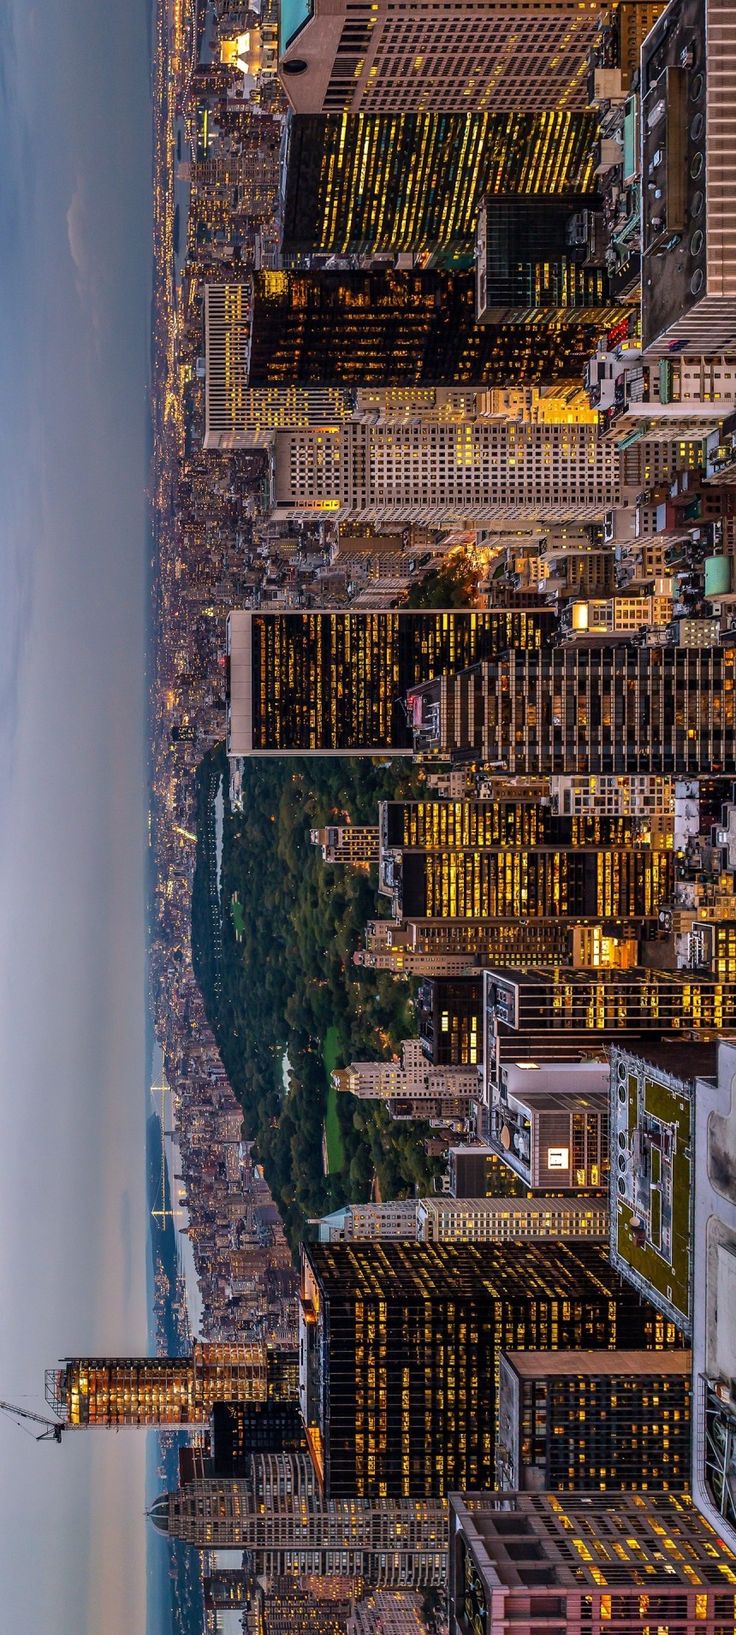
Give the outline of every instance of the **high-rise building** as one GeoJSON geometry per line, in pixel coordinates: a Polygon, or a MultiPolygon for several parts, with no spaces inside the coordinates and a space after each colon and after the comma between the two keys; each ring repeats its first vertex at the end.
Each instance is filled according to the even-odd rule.
{"type": "Polygon", "coordinates": [[[611,1270],[604,1248],[593,1242],[555,1240],[548,1242],[516,1240],[512,1254],[505,1243],[401,1242],[316,1243],[303,1247],[301,1305],[301,1401],[310,1447],[328,1497],[442,1496],[462,1483],[489,1484],[493,1480],[498,1352],[503,1349],[604,1349],[617,1346],[651,1348],[674,1339],[675,1331],[611,1270]]]}
{"type": "Polygon", "coordinates": [[[524,970],[503,969],[485,973],[483,1058],[486,1104],[490,1105],[505,1068],[525,1062],[538,1068],[554,1062],[565,1064],[606,1055],[606,1046],[617,1041],[658,1040],[669,1035],[709,1039],[736,1024],[736,985],[699,972],[643,968],[606,970],[601,972],[530,967],[524,970]]]}
{"type": "Polygon", "coordinates": [[[720,775],[736,773],[736,716],[734,708],[736,650],[725,646],[697,651],[606,642],[601,646],[565,646],[548,652],[511,654],[461,675],[446,675],[411,691],[408,700],[416,751],[480,759],[509,774],[528,776],[548,774],[696,776],[705,767],[720,775]]]}
{"type": "Polygon", "coordinates": [[[427,1626],[424,1620],[421,1601],[416,1595],[393,1591],[381,1590],[360,1601],[356,1602],[347,1627],[347,1635],[426,1635],[427,1626]]]}
{"type": "Polygon", "coordinates": [[[241,1402],[264,1403],[271,1399],[287,1401],[296,1397],[296,1354],[288,1348],[271,1347],[259,1341],[239,1345],[220,1342],[196,1343],[191,1356],[178,1358],[68,1358],[62,1367],[46,1372],[46,1397],[56,1414],[68,1427],[177,1426],[208,1424],[215,1402],[241,1402]]]}
{"type": "Polygon", "coordinates": [[[453,1064],[431,1065],[418,1038],[403,1041],[400,1060],[351,1062],[348,1067],[337,1069],[331,1076],[337,1090],[351,1093],[360,1099],[405,1100],[429,1103],[443,1099],[465,1101],[477,1095],[478,1083],[476,1068],[453,1064]]]}
{"type": "Polygon", "coordinates": [[[227,624],[228,750],[230,755],[328,753],[411,753],[411,735],[403,709],[405,692],[416,681],[511,646],[550,639],[554,621],[551,612],[513,610],[461,611],[298,612],[265,613],[240,610],[230,613],[227,624]]]}
{"type": "Polygon", "coordinates": [[[323,828],[310,830],[310,839],[312,844],[320,847],[324,861],[330,863],[343,863],[351,867],[362,869],[378,862],[379,852],[378,825],[343,824],[339,825],[330,824],[323,828]]]}
{"type": "Polygon", "coordinates": [[[258,272],[252,275],[250,297],[250,340],[241,387],[326,386],[335,388],[520,386],[581,379],[585,362],[594,351],[600,330],[621,318],[623,309],[611,305],[604,317],[558,311],[530,313],[524,322],[478,325],[475,320],[475,279],[471,271],[377,269],[258,272]]]}
{"type": "Polygon", "coordinates": [[[726,1630],[736,1619],[736,1554],[699,1514],[687,1494],[615,1494],[587,1492],[572,1495],[486,1493],[453,1495],[450,1504],[449,1586],[450,1635],[469,1635],[476,1630],[512,1631],[521,1627],[530,1635],[548,1635],[552,1629],[618,1630],[623,1635],[652,1635],[653,1628],[675,1635],[698,1635],[705,1629],[726,1630]]]}
{"type": "Polygon", "coordinates": [[[698,1078],[694,1101],[694,1142],[697,1159],[691,1171],[694,1186],[692,1332],[693,1358],[693,1464],[692,1487],[696,1503],[721,1538],[736,1552],[736,1325],[736,1045],[733,1038],[719,1041],[716,1075],[698,1078]]]}
{"type": "Polygon", "coordinates": [[[379,889],[391,896],[394,917],[410,919],[519,920],[520,916],[552,920],[631,921],[654,918],[669,899],[673,882],[672,853],[653,848],[646,825],[631,817],[603,815],[562,816],[532,801],[418,801],[382,802],[379,808],[379,889]]]}
{"type": "Polygon", "coordinates": [[[523,321],[528,311],[587,309],[607,323],[610,306],[607,275],[602,267],[578,263],[567,238],[570,208],[563,200],[537,198],[525,194],[514,197],[490,195],[483,200],[478,217],[475,244],[475,316],[480,324],[499,324],[510,320],[523,321]]]}
{"type": "Polygon", "coordinates": [[[736,185],[736,162],[730,137],[736,69],[736,31],[730,0],[672,0],[643,43],[641,58],[642,210],[642,341],[649,357],[665,356],[675,349],[706,355],[729,350],[736,332],[736,246],[732,229],[732,202],[736,185]]]}
{"type": "Polygon", "coordinates": [[[352,394],[340,388],[291,386],[249,387],[245,384],[247,363],[241,335],[246,318],[232,311],[232,289],[242,287],[206,285],[205,292],[206,421],[204,448],[225,450],[270,448],[276,429],[313,426],[322,427],[342,424],[353,413],[352,394]],[[221,328],[210,315],[228,300],[230,304],[229,346],[222,346],[221,328]]]}
{"type": "Polygon", "coordinates": [[[589,1239],[606,1238],[608,1231],[608,1208],[602,1199],[573,1197],[503,1198],[499,1197],[457,1198],[443,1194],[436,1197],[348,1206],[320,1219],[317,1223],[319,1242],[329,1242],[397,1239],[422,1242],[505,1242],[538,1238],[589,1239]]]}
{"type": "Polygon", "coordinates": [[[565,1060],[532,1067],[507,1061],[495,1075],[492,1067],[484,1074],[489,1142],[530,1191],[601,1191],[608,1173],[609,1071],[607,1062],[565,1060]]]}
{"type": "Polygon", "coordinates": [[[420,1046],[425,1058],[435,1066],[452,1067],[477,1067],[482,1059],[482,1012],[483,980],[481,974],[470,974],[462,977],[426,979],[420,984],[415,1002],[420,1046]]]}
{"type": "Polygon", "coordinates": [[[301,114],[338,111],[493,110],[585,109],[587,102],[587,54],[595,38],[602,13],[594,0],[581,9],[570,0],[526,0],[513,7],[504,0],[419,0],[409,7],[390,0],[280,0],[279,74],[293,108],[301,114]]]}
{"type": "Polygon", "coordinates": [[[211,1424],[211,1473],[218,1476],[245,1476],[249,1474],[251,1456],[263,1453],[298,1451],[307,1447],[298,1401],[272,1400],[262,1402],[215,1402],[212,1409],[211,1424]]]}
{"type": "Polygon", "coordinates": [[[349,1497],[330,1501],[321,1497],[312,1463],[304,1453],[253,1456],[248,1478],[197,1477],[156,1500],[150,1513],[156,1529],[201,1549],[247,1549],[257,1576],[301,1576],[306,1573],[359,1579],[369,1585],[407,1587],[438,1586],[444,1581],[446,1562],[446,1512],[442,1502],[402,1498],[377,1502],[349,1497]]]}
{"type": "Polygon", "coordinates": [[[206,372],[205,395],[205,428],[204,447],[209,448],[238,447],[238,433],[243,425],[245,412],[244,397],[250,324],[250,286],[242,283],[206,284],[204,291],[204,317],[206,372]]]}
{"type": "Polygon", "coordinates": [[[322,514],[341,522],[359,522],[377,527],[420,522],[430,526],[482,524],[600,521],[618,500],[619,470],[616,448],[599,439],[596,428],[588,424],[533,424],[523,421],[504,423],[476,421],[463,424],[420,425],[384,423],[369,425],[350,422],[342,427],[276,433],[275,443],[272,515],[307,521],[322,514]]]}
{"type": "Polygon", "coordinates": [[[486,194],[562,199],[570,212],[594,196],[593,151],[596,124],[592,112],[496,113],[401,112],[379,114],[296,115],[290,120],[282,245],[286,259],[317,253],[363,254],[412,252],[444,259],[472,256],[479,204],[486,194]]]}
{"type": "Polygon", "coordinates": [[[503,1352],[500,1359],[496,1486],[503,1491],[570,1491],[590,1489],[633,1491],[682,1490],[690,1485],[690,1407],[692,1358],[690,1352],[612,1351],[601,1352],[503,1352]]]}
{"type": "Polygon", "coordinates": [[[478,1198],[531,1198],[531,1193],[493,1147],[479,1143],[475,1144],[450,1147],[448,1151],[448,1184],[450,1197],[469,1201],[478,1198]]]}
{"type": "Polygon", "coordinates": [[[628,1048],[618,1045],[611,1050],[610,1108],[611,1167],[611,1256],[613,1264],[688,1335],[692,1332],[694,1242],[693,1227],[695,1120],[694,1105],[696,1078],[715,1073],[717,1052],[715,1044],[676,1043],[628,1048]]]}

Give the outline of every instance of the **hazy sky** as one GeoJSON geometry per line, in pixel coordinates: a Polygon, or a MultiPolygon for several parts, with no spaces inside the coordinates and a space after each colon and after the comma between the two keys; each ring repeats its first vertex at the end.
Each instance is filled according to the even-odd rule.
{"type": "MultiPolygon", "coordinates": [[[[0,159],[0,761],[0,1024],[2,1127],[0,1154],[0,1396],[42,1405],[43,1368],[65,1353],[146,1349],[145,1294],[143,920],[144,801],[145,400],[150,272],[150,135],[147,7],[143,0],[0,0],[0,106],[4,139],[0,159]]],[[[61,1446],[38,1446],[0,1416],[0,1625],[21,1635],[133,1635],[144,1629],[144,1446],[136,1433],[80,1433],[61,1446]]]]}

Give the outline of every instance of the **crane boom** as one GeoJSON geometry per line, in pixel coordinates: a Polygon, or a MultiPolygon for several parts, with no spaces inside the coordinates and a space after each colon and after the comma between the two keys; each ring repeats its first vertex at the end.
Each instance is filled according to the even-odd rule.
{"type": "Polygon", "coordinates": [[[43,1431],[35,1437],[38,1441],[45,1440],[53,1440],[57,1443],[61,1443],[64,1426],[60,1421],[50,1419],[35,1412],[0,1399],[0,1410],[10,1417],[28,1420],[45,1427],[43,1431]]]}

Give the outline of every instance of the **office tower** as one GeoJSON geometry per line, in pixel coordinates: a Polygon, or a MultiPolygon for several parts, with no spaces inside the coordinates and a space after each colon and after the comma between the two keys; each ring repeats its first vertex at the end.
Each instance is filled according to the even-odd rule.
{"type": "Polygon", "coordinates": [[[352,413],[351,394],[341,388],[288,386],[252,387],[245,386],[246,354],[241,341],[241,328],[248,330],[243,320],[232,319],[228,330],[235,344],[225,349],[221,344],[220,327],[209,321],[210,309],[222,304],[223,290],[228,297],[233,287],[205,285],[205,343],[206,377],[205,402],[206,418],[204,448],[225,450],[269,448],[276,429],[312,426],[322,427],[342,424],[352,413]]]}
{"type": "Polygon", "coordinates": [[[733,1039],[719,1041],[716,1075],[698,1078],[694,1101],[694,1132],[696,1161],[692,1169],[694,1187],[692,1332],[693,1358],[693,1493],[696,1503],[722,1539],[736,1551],[736,1401],[733,1393],[736,1376],[736,1293],[736,1048],[733,1039]]]}
{"type": "Polygon", "coordinates": [[[204,316],[206,371],[205,394],[205,448],[238,447],[237,433],[244,416],[243,391],[246,376],[248,344],[250,329],[250,289],[245,283],[205,284],[204,295],[204,316]]]}
{"type": "Polygon", "coordinates": [[[354,868],[364,869],[377,862],[379,857],[379,838],[377,825],[344,824],[340,825],[329,825],[323,828],[310,830],[310,842],[321,849],[323,861],[330,863],[342,863],[354,868]]]}
{"type": "Polygon", "coordinates": [[[411,753],[411,736],[403,709],[403,698],[413,682],[511,646],[550,639],[554,621],[551,612],[514,610],[427,612],[416,611],[263,613],[240,610],[230,613],[227,624],[228,754],[411,753]]]}
{"type": "Polygon", "coordinates": [[[580,774],[551,777],[549,786],[553,810],[565,815],[580,815],[587,813],[634,816],[646,820],[655,835],[661,836],[671,833],[675,807],[675,787],[672,778],[659,776],[591,776],[580,774]]]}
{"type": "Polygon", "coordinates": [[[340,522],[359,522],[377,527],[420,522],[431,527],[478,524],[535,523],[601,520],[618,499],[619,471],[617,451],[588,424],[532,424],[524,421],[501,423],[478,421],[455,425],[363,424],[352,422],[340,427],[276,433],[272,515],[307,521],[323,513],[340,522]]]}
{"type": "Polygon", "coordinates": [[[730,349],[736,330],[736,248],[732,228],[732,206],[736,181],[736,165],[731,138],[734,77],[736,73],[736,34],[730,0],[672,0],[642,45],[641,70],[642,189],[642,341],[649,357],[665,356],[674,348],[706,355],[730,349]]]}
{"type": "Polygon", "coordinates": [[[611,1270],[604,1248],[593,1242],[548,1242],[516,1240],[512,1254],[505,1243],[403,1242],[315,1243],[303,1247],[300,1329],[302,1364],[301,1404],[311,1450],[327,1497],[441,1496],[466,1482],[476,1486],[493,1482],[497,1360],[502,1349],[604,1349],[616,1346],[654,1348],[676,1333],[611,1270]]]}
{"type": "Polygon", "coordinates": [[[664,1035],[711,1038],[736,1023],[736,984],[719,982],[701,973],[641,968],[599,971],[529,968],[521,970],[506,969],[485,973],[484,1032],[482,1047],[486,1106],[491,1104],[504,1071],[525,1062],[537,1069],[554,1062],[567,1064],[593,1057],[605,1058],[607,1044],[649,1039],[656,1043],[664,1035]]]}
{"type": "Polygon", "coordinates": [[[244,1476],[249,1473],[251,1456],[262,1453],[276,1453],[301,1450],[307,1447],[298,1401],[269,1400],[264,1402],[215,1402],[212,1409],[211,1426],[211,1474],[218,1476],[244,1476]]]}
{"type": "Polygon", "coordinates": [[[254,1627],[254,1635],[346,1635],[351,1605],[351,1600],[316,1600],[309,1590],[281,1585],[275,1593],[270,1586],[264,1602],[262,1624],[254,1627]]]}
{"type": "Polygon", "coordinates": [[[599,1239],[608,1236],[608,1210],[603,1200],[555,1197],[510,1199],[497,1197],[457,1198],[442,1194],[435,1197],[347,1206],[315,1222],[319,1242],[370,1241],[393,1238],[421,1242],[506,1242],[538,1238],[599,1239]]]}
{"type": "Polygon", "coordinates": [[[468,975],[463,977],[426,979],[419,986],[415,1004],[420,1045],[425,1058],[435,1066],[456,1067],[476,1067],[482,1059],[481,1048],[482,975],[468,975]]]}
{"type": "Polygon", "coordinates": [[[632,1491],[682,1490],[690,1485],[690,1410],[692,1358],[690,1352],[612,1351],[606,1352],[507,1352],[500,1359],[496,1486],[503,1491],[576,1491],[588,1489],[632,1491]]]}
{"type": "Polygon", "coordinates": [[[601,1191],[608,1173],[609,1071],[607,1062],[569,1060],[548,1062],[544,1067],[528,1067],[509,1061],[498,1074],[488,1073],[485,1079],[489,1142],[530,1191],[601,1191]]]}
{"type": "Polygon", "coordinates": [[[412,252],[444,261],[471,256],[480,201],[487,194],[563,199],[570,212],[594,196],[592,148],[595,138],[595,116],[591,113],[548,112],[537,114],[403,112],[292,117],[289,126],[282,248],[286,259],[322,253],[363,254],[412,252]]]}
{"type": "Polygon", "coordinates": [[[689,1336],[692,1330],[693,1271],[693,1221],[695,1122],[694,1100],[696,1079],[716,1071],[716,1044],[655,1044],[634,1048],[614,1047],[611,1053],[610,1107],[611,1171],[611,1259],[618,1269],[689,1336]]]}
{"type": "MultiPolygon", "coordinates": [[[[401,1044],[401,1061],[353,1061],[346,1067],[335,1070],[331,1076],[338,1091],[348,1092],[361,1099],[382,1099],[390,1103],[407,1101],[430,1104],[438,1100],[468,1101],[478,1093],[477,1069],[453,1062],[435,1066],[429,1062],[419,1039],[408,1039],[401,1044]]],[[[478,977],[477,984],[479,994],[481,981],[478,977]]]]}
{"type": "Polygon", "coordinates": [[[289,0],[282,6],[279,42],[279,74],[292,106],[299,113],[350,111],[493,110],[585,109],[587,54],[597,34],[601,13],[595,2],[581,8],[565,0],[546,5],[534,0],[511,6],[503,0],[421,0],[409,7],[386,0],[289,0]]]}
{"type": "Polygon", "coordinates": [[[296,1394],[296,1354],[289,1348],[270,1347],[260,1341],[238,1345],[221,1342],[196,1343],[189,1358],[88,1358],[66,1359],[63,1367],[46,1373],[46,1398],[56,1414],[68,1427],[178,1426],[207,1424],[215,1402],[261,1402],[293,1399],[296,1394]]]}
{"type": "Polygon", "coordinates": [[[422,1604],[417,1596],[401,1592],[383,1590],[374,1593],[363,1600],[356,1602],[347,1626],[347,1635],[426,1635],[427,1626],[422,1613],[422,1604]]]}
{"type": "Polygon", "coordinates": [[[568,241],[570,210],[564,201],[522,195],[515,197],[491,195],[484,198],[479,211],[475,243],[475,315],[478,323],[491,324],[523,319],[530,310],[564,310],[587,309],[599,315],[605,324],[610,307],[607,276],[602,267],[579,264],[568,241]]]}
{"type": "Polygon", "coordinates": [[[391,896],[394,918],[437,920],[517,920],[523,918],[634,921],[655,917],[670,897],[674,878],[671,852],[653,848],[646,825],[631,817],[594,815],[562,816],[535,802],[519,800],[416,801],[382,802],[379,807],[379,889],[391,896]]]}
{"type": "Polygon", "coordinates": [[[384,1499],[377,1503],[351,1497],[329,1500],[321,1497],[311,1460],[304,1453],[253,1456],[248,1478],[197,1477],[155,1501],[150,1514],[157,1530],[202,1549],[241,1548],[250,1552],[255,1576],[317,1574],[361,1579],[370,1585],[418,1587],[443,1583],[446,1563],[446,1516],[444,1504],[434,1500],[384,1499]]]}
{"type": "MultiPolygon", "coordinates": [[[[519,386],[581,379],[584,365],[596,346],[602,320],[556,312],[529,314],[527,321],[478,326],[474,311],[474,274],[468,271],[382,269],[370,271],[321,269],[304,272],[258,272],[252,275],[250,341],[241,380],[242,387],[312,386],[353,387],[448,387],[519,386]]],[[[609,324],[622,314],[620,307],[609,308],[609,324]]]]}
{"type": "Polygon", "coordinates": [[[547,774],[696,776],[705,767],[715,774],[736,774],[736,717],[734,711],[735,650],[726,646],[695,651],[678,648],[650,648],[618,643],[592,647],[563,647],[548,652],[511,654],[463,675],[445,676],[411,691],[408,699],[416,752],[477,758],[508,774],[531,776],[547,774]]]}
{"type": "Polygon", "coordinates": [[[452,1146],[448,1151],[448,1183],[450,1196],[457,1199],[492,1198],[531,1198],[531,1193],[495,1150],[487,1144],[452,1146]]]}
{"type": "Polygon", "coordinates": [[[450,1635],[467,1635],[474,1629],[510,1630],[521,1627],[530,1635],[549,1635],[550,1630],[615,1629],[621,1635],[652,1635],[653,1629],[675,1635],[701,1635],[701,1631],[729,1628],[736,1616],[736,1554],[697,1512],[686,1494],[585,1494],[457,1494],[450,1501],[449,1587],[450,1635]]]}

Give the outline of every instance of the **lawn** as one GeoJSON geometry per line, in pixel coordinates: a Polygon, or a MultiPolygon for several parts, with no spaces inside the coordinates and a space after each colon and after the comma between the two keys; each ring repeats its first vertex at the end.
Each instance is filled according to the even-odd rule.
{"type": "Polygon", "coordinates": [[[337,1102],[338,1093],[331,1081],[330,1076],[337,1065],[341,1054],[339,1031],[333,1024],[328,1029],[324,1037],[322,1053],[328,1082],[327,1101],[325,1119],[325,1135],[329,1173],[342,1170],[345,1166],[345,1156],[344,1145],[338,1117],[337,1102]]]}

